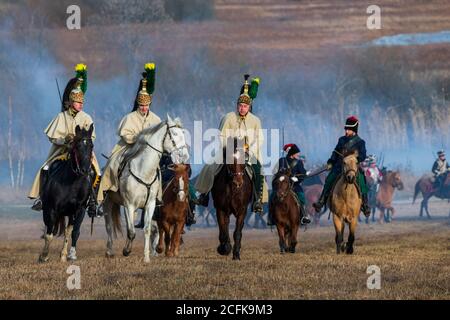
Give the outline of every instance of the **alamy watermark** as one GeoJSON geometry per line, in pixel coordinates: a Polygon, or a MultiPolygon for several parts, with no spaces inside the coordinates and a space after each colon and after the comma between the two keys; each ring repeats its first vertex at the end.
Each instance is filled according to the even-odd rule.
{"type": "Polygon", "coordinates": [[[370,291],[375,289],[380,290],[381,288],[381,270],[378,266],[374,265],[371,265],[367,267],[366,273],[371,275],[367,278],[367,287],[370,291]]]}

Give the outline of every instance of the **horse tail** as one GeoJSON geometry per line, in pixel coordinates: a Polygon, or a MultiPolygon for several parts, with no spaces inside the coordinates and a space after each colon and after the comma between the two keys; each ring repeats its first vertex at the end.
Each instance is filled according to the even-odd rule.
{"type": "Polygon", "coordinates": [[[112,205],[111,211],[111,215],[113,223],[113,228],[114,236],[117,237],[117,232],[118,230],[120,234],[123,235],[122,230],[120,215],[120,206],[114,203],[112,205]]]}
{"type": "Polygon", "coordinates": [[[421,179],[418,180],[420,181],[417,181],[415,185],[415,189],[413,198],[413,202],[412,202],[414,205],[417,196],[420,191],[420,183],[421,179]]]}

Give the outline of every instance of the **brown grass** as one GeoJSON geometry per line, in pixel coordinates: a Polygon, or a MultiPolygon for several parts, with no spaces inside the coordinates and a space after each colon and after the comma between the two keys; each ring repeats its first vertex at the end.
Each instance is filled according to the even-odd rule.
{"type": "MultiPolygon", "coordinates": [[[[105,241],[100,239],[90,240],[84,229],[78,248],[78,261],[73,263],[81,268],[81,290],[69,291],[66,287],[66,269],[70,263],[59,263],[58,258],[62,240],[54,241],[50,255],[51,261],[46,264],[37,264],[37,257],[43,243],[37,240],[23,241],[0,241],[0,276],[2,280],[1,299],[318,299],[450,299],[449,228],[448,222],[442,220],[433,222],[398,222],[388,225],[360,225],[358,229],[354,256],[335,255],[334,232],[331,226],[311,229],[306,232],[300,231],[298,253],[279,255],[276,234],[269,231],[244,230],[242,261],[232,261],[230,257],[221,257],[215,251],[218,233],[216,229],[198,229],[185,235],[185,241],[179,258],[153,257],[150,264],[143,264],[143,241],[141,233],[135,241],[134,253],[126,258],[120,255],[123,243],[122,239],[114,244],[118,255],[110,261],[103,257],[105,241]],[[381,269],[381,290],[369,290],[366,286],[367,277],[366,270],[369,265],[378,265],[381,269]]],[[[35,236],[39,228],[37,222],[31,224],[35,236]]]]}

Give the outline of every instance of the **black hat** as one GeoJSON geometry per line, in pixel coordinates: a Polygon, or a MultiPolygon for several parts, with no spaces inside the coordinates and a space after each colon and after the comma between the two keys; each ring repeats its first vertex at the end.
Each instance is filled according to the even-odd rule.
{"type": "Polygon", "coordinates": [[[351,130],[357,133],[358,131],[359,120],[354,116],[351,116],[346,119],[345,129],[347,130],[351,130]]]}
{"type": "Polygon", "coordinates": [[[300,149],[298,148],[296,144],[286,144],[283,148],[284,151],[288,153],[287,154],[288,157],[300,152],[300,149]]]}

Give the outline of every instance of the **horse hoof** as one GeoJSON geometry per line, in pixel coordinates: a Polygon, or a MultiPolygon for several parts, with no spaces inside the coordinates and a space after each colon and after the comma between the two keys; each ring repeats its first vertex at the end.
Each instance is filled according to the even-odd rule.
{"type": "Polygon", "coordinates": [[[218,253],[221,255],[229,255],[231,252],[231,246],[230,244],[226,244],[224,245],[219,245],[217,249],[218,253]]]}
{"type": "Polygon", "coordinates": [[[49,257],[47,256],[41,256],[43,255],[39,256],[38,262],[41,263],[45,263],[49,261],[49,257]]]}
{"type": "Polygon", "coordinates": [[[163,252],[163,248],[158,246],[156,249],[156,251],[159,255],[160,254],[163,252]]]}
{"type": "Polygon", "coordinates": [[[107,252],[106,251],[105,256],[106,258],[111,259],[115,257],[115,255],[113,253],[107,252]]]}
{"type": "Polygon", "coordinates": [[[289,251],[289,253],[295,253],[296,252],[295,248],[291,248],[289,251]]]}
{"type": "Polygon", "coordinates": [[[350,254],[348,255],[353,254],[353,248],[352,247],[348,247],[346,250],[346,254],[350,254]]]}
{"type": "Polygon", "coordinates": [[[123,256],[127,257],[128,256],[130,255],[131,251],[127,250],[128,249],[123,249],[123,256]]]}
{"type": "Polygon", "coordinates": [[[169,252],[165,255],[168,257],[174,257],[174,253],[170,252],[169,252]]]}
{"type": "Polygon", "coordinates": [[[65,256],[61,256],[60,259],[61,262],[67,262],[67,257],[65,256]]]}
{"type": "Polygon", "coordinates": [[[240,257],[240,255],[238,254],[234,255],[233,256],[233,260],[241,260],[240,257]]]}
{"type": "Polygon", "coordinates": [[[145,257],[144,259],[144,263],[150,263],[150,258],[149,257],[145,257]]]}

